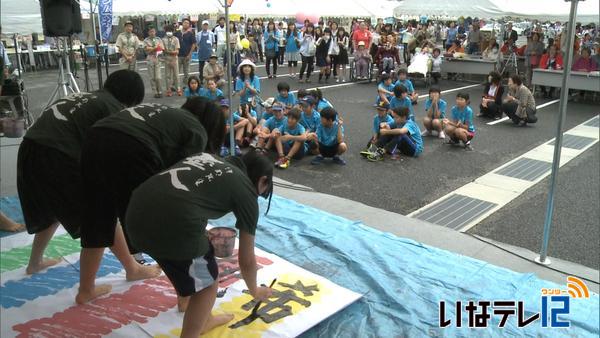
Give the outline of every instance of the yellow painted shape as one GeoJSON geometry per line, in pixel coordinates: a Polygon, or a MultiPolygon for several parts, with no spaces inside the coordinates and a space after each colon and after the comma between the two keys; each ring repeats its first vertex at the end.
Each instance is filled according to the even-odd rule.
{"type": "MultiPolygon", "coordinates": [[[[219,338],[221,337],[234,338],[260,338],[269,328],[286,320],[289,316],[268,324],[263,322],[260,318],[257,319],[250,324],[234,329],[230,329],[229,326],[247,317],[251,311],[244,311],[241,306],[253,300],[251,296],[246,294],[233,298],[230,302],[221,303],[219,307],[213,311],[213,315],[221,314],[225,313],[234,315],[234,319],[227,324],[214,329],[201,337],[219,338]]],[[[324,285],[315,280],[298,275],[290,273],[278,276],[277,282],[273,288],[279,291],[289,290],[279,284],[280,282],[289,284],[293,284],[300,280],[306,286],[317,284],[319,291],[313,292],[313,296],[306,296],[301,292],[295,291],[296,295],[311,302],[311,307],[320,302],[323,296],[331,293],[332,289],[325,289],[324,285]]],[[[291,301],[286,304],[291,306],[293,315],[297,314],[308,309],[300,304],[291,301]]],[[[168,335],[162,334],[154,336],[156,338],[163,338],[180,337],[181,329],[171,329],[168,335]]]]}

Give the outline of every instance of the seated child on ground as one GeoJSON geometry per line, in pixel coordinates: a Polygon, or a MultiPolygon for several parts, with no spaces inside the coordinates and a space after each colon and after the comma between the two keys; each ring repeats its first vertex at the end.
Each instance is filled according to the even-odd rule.
{"type": "Polygon", "coordinates": [[[409,111],[407,107],[398,107],[392,110],[392,115],[395,122],[385,125],[380,131],[380,137],[377,143],[378,151],[367,158],[371,161],[378,161],[383,160],[383,155],[387,153],[391,154],[393,159],[397,159],[400,154],[413,157],[419,156],[423,150],[423,144],[421,136],[421,132],[416,122],[409,119],[409,111]]]}
{"type": "Polygon", "coordinates": [[[403,68],[401,68],[398,72],[398,80],[396,83],[396,85],[400,84],[405,86],[406,87],[408,91],[408,95],[411,100],[412,104],[417,104],[418,98],[418,93],[416,92],[412,83],[408,78],[407,80],[407,70],[403,68]]]}
{"type": "Polygon", "coordinates": [[[412,106],[412,102],[408,96],[407,88],[403,85],[396,85],[393,90],[394,96],[390,102],[390,110],[399,107],[407,107],[409,110],[409,118],[415,122],[414,110],[412,106]]]}
{"type": "Polygon", "coordinates": [[[283,112],[284,108],[280,103],[274,103],[271,109],[274,115],[268,119],[264,124],[261,129],[258,135],[258,139],[257,148],[267,150],[271,149],[274,143],[274,139],[275,135],[279,134],[284,124],[287,124],[287,118],[285,117],[283,112]]]}
{"type": "Polygon", "coordinates": [[[199,95],[207,98],[212,101],[221,100],[219,99],[224,97],[224,96],[223,92],[219,89],[218,89],[216,81],[213,79],[209,79],[206,84],[206,88],[202,88],[199,95]]]}
{"type": "Polygon", "coordinates": [[[462,142],[466,150],[472,150],[471,141],[475,135],[475,128],[473,122],[473,112],[469,104],[469,93],[459,92],[456,97],[456,104],[451,111],[451,119],[443,119],[444,129],[445,127],[445,133],[450,139],[448,143],[451,144],[456,144],[462,142]]]}
{"type": "Polygon", "coordinates": [[[184,92],[185,97],[201,96],[202,90],[200,86],[200,81],[198,77],[196,76],[190,76],[188,79],[188,83],[187,87],[184,92]]]}
{"type": "MultiPolygon", "coordinates": [[[[300,124],[305,128],[308,133],[315,133],[321,121],[320,113],[316,111],[316,101],[314,97],[310,96],[306,96],[301,100],[299,102],[302,112],[300,120],[300,124]]],[[[307,143],[312,153],[317,154],[317,142],[314,140],[307,140],[307,143]]]]}
{"type": "Polygon", "coordinates": [[[316,110],[319,112],[326,107],[330,107],[333,108],[333,106],[328,100],[324,98],[322,93],[321,90],[317,88],[317,89],[310,91],[309,94],[315,98],[317,102],[317,105],[316,110]]]}
{"type": "Polygon", "coordinates": [[[432,134],[432,131],[437,131],[439,139],[445,139],[445,135],[443,129],[443,124],[442,122],[446,115],[446,110],[447,104],[445,100],[441,99],[441,93],[440,89],[435,87],[431,87],[429,91],[429,97],[425,104],[426,115],[423,120],[424,128],[425,126],[426,131],[424,131],[423,136],[428,136],[432,134]]]}
{"type": "Polygon", "coordinates": [[[246,119],[248,122],[245,128],[243,143],[244,146],[248,146],[250,144],[253,133],[258,124],[257,117],[257,112],[253,109],[251,104],[241,104],[238,111],[238,115],[244,119],[246,119]]]}
{"type": "MultiPolygon", "coordinates": [[[[235,139],[235,155],[240,157],[241,153],[240,145],[243,143],[244,133],[249,122],[247,119],[243,118],[236,112],[232,114],[233,116],[235,139]]],[[[230,155],[230,141],[229,134],[231,126],[230,125],[230,115],[231,113],[229,100],[225,99],[220,100],[220,105],[226,121],[226,136],[220,153],[221,157],[225,157],[230,155]]]]}
{"type": "Polygon", "coordinates": [[[289,167],[292,158],[295,159],[300,159],[305,155],[308,150],[306,143],[306,132],[303,126],[299,123],[301,112],[299,108],[293,108],[288,112],[287,121],[283,125],[281,129],[275,129],[274,134],[273,132],[276,147],[279,157],[275,165],[277,168],[285,169],[289,167]]]}
{"type": "Polygon", "coordinates": [[[376,144],[380,137],[380,130],[386,126],[393,124],[394,120],[388,113],[389,105],[384,102],[381,102],[377,105],[375,105],[377,112],[373,119],[373,128],[372,126],[373,135],[370,139],[364,150],[360,154],[365,157],[373,154],[376,150],[376,144]]]}
{"type": "Polygon", "coordinates": [[[332,108],[324,108],[320,115],[320,123],[317,128],[317,131],[309,133],[307,137],[308,141],[314,142],[318,145],[316,149],[318,154],[310,163],[314,165],[318,165],[322,163],[325,158],[332,158],[333,162],[344,166],[347,162],[339,156],[347,151],[347,146],[343,140],[343,128],[342,123],[337,121],[337,112],[332,108]]]}
{"type": "Polygon", "coordinates": [[[281,103],[288,109],[292,108],[297,103],[295,95],[292,93],[290,93],[290,87],[288,83],[284,82],[280,82],[277,86],[278,94],[275,99],[279,102],[281,103]]]}
{"type": "Polygon", "coordinates": [[[378,95],[376,100],[376,104],[382,101],[386,103],[386,104],[390,104],[391,99],[394,95],[393,91],[394,89],[394,85],[392,82],[392,77],[388,74],[383,74],[381,77],[381,81],[379,84],[377,89],[378,95]]]}

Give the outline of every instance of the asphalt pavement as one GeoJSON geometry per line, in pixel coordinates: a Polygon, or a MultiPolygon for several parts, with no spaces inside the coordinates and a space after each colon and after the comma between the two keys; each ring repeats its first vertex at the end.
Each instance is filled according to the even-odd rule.
{"type": "MultiPolygon", "coordinates": [[[[424,153],[418,158],[403,157],[398,161],[391,160],[375,163],[368,162],[358,154],[370,137],[376,91],[374,83],[338,84],[331,78],[328,84],[321,85],[324,95],[344,118],[345,136],[349,149],[345,157],[347,165],[342,167],[328,162],[318,166],[311,166],[309,157],[299,161],[293,161],[289,169],[276,171],[275,175],[287,181],[310,187],[320,192],[353,200],[374,207],[405,215],[443,196],[554,137],[559,104],[553,104],[538,110],[539,123],[526,127],[516,127],[509,121],[493,125],[487,125],[490,120],[475,117],[476,135],[473,141],[474,151],[468,152],[461,148],[445,146],[442,140],[432,137],[425,138],[424,153]]],[[[551,255],[598,269],[598,145],[561,169],[561,181],[565,196],[559,195],[555,214],[556,224],[556,235],[551,243],[551,255]]],[[[545,206],[546,179],[470,231],[511,244],[522,246],[535,251],[539,250],[540,225],[544,222],[541,215],[545,206]]],[[[25,73],[25,86],[28,90],[30,108],[35,115],[39,113],[51,94],[57,79],[57,71],[25,73]]],[[[569,102],[565,131],[587,120],[600,112],[597,104],[569,102]]],[[[287,67],[278,70],[279,78],[271,80],[261,79],[261,96],[265,99],[276,94],[277,82],[287,81],[293,89],[317,87],[317,73],[313,74],[311,84],[298,84],[297,80],[281,75],[287,73],[287,67]]],[[[462,82],[442,80],[439,86],[443,91],[469,86],[465,91],[471,96],[471,107],[477,113],[483,88],[476,81],[462,82]]],[[[177,106],[185,102],[183,97],[154,99],[149,86],[147,71],[140,70],[146,84],[146,102],[161,102],[177,106]]],[[[417,120],[420,125],[424,114],[424,98],[414,107],[417,120]]],[[[450,108],[454,103],[456,90],[442,95],[450,108]]],[[[414,84],[419,94],[426,94],[427,90],[421,80],[414,84]]],[[[259,67],[257,73],[261,78],[266,75],[264,67],[259,67]]],[[[96,89],[95,70],[89,73],[96,89]]],[[[537,106],[550,100],[538,98],[537,106]]],[[[197,72],[197,65],[192,65],[192,71],[197,72]]],[[[146,68],[142,62],[138,68],[146,68]]],[[[111,71],[119,68],[111,66],[111,71]]]]}

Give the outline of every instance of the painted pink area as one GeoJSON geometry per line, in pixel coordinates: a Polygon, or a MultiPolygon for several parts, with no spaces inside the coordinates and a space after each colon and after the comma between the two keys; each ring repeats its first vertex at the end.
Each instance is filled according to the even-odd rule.
{"type": "Polygon", "coordinates": [[[141,284],[135,285],[123,293],[110,295],[109,297],[97,299],[88,304],[71,307],[50,317],[34,320],[13,326],[13,330],[19,332],[18,337],[42,336],[47,337],[98,337],[106,335],[123,326],[136,322],[145,323],[150,318],[156,317],[161,313],[175,306],[177,302],[173,287],[165,276],[147,280],[141,284]]]}

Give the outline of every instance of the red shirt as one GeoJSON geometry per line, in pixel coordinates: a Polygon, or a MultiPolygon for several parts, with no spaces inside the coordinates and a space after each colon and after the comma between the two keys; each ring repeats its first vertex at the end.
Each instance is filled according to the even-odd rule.
{"type": "Polygon", "coordinates": [[[353,41],[357,44],[357,46],[360,41],[364,41],[365,43],[365,47],[368,49],[370,47],[371,39],[372,41],[372,36],[371,32],[365,29],[364,31],[359,29],[354,32],[353,37],[353,41]]]}

